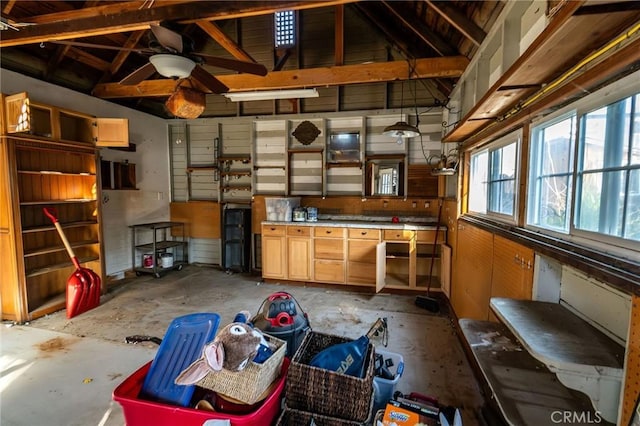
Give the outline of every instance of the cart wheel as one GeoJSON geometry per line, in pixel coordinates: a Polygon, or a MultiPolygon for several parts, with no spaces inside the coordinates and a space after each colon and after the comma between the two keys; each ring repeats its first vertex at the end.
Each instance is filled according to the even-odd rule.
{"type": "Polygon", "coordinates": [[[138,271],[137,272],[136,270],[135,275],[139,277],[140,275],[141,277],[142,273],[138,271]]]}
{"type": "Polygon", "coordinates": [[[155,278],[160,278],[161,277],[160,273],[154,273],[155,278]]]}
{"type": "Polygon", "coordinates": [[[180,271],[183,269],[183,265],[181,264],[180,263],[177,267],[177,270],[180,271]]]}

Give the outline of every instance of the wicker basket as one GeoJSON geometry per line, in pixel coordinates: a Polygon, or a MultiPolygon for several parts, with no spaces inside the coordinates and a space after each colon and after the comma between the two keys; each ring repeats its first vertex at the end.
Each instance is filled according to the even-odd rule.
{"type": "Polygon", "coordinates": [[[265,335],[266,339],[277,347],[273,355],[263,363],[259,364],[251,362],[241,371],[235,372],[224,369],[218,372],[211,372],[197,383],[198,386],[217,392],[223,395],[234,399],[246,404],[253,404],[268,396],[264,393],[274,381],[278,378],[286,351],[286,342],[271,336],[265,335]]]}
{"type": "Polygon", "coordinates": [[[297,426],[313,424],[317,426],[362,426],[366,423],[341,419],[298,410],[287,407],[285,407],[277,421],[276,426],[297,426]],[[314,423],[310,423],[312,419],[314,423]]]}
{"type": "Polygon", "coordinates": [[[354,341],[352,339],[310,331],[306,336],[293,358],[288,373],[286,385],[286,396],[287,406],[294,409],[357,422],[365,422],[369,417],[373,395],[373,387],[374,353],[373,345],[369,343],[365,363],[365,373],[363,378],[346,375],[308,365],[313,357],[322,350],[336,344],[354,341]]]}

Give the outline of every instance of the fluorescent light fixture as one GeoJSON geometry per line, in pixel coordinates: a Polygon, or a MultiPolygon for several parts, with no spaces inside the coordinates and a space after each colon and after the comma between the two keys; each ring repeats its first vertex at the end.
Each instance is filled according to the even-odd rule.
{"type": "Polygon", "coordinates": [[[234,92],[224,93],[223,95],[233,102],[246,101],[263,100],[288,99],[319,97],[319,94],[315,88],[311,89],[297,89],[275,90],[262,91],[244,92],[234,92]]]}

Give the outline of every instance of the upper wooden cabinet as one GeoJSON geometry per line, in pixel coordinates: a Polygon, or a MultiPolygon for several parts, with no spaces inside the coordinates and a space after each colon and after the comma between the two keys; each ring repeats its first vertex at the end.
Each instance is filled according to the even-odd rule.
{"type": "Polygon", "coordinates": [[[128,128],[128,119],[120,118],[99,118],[73,111],[66,110],[46,105],[31,102],[26,92],[16,94],[5,97],[6,130],[8,134],[24,133],[33,136],[57,140],[90,144],[100,147],[125,147],[129,145],[128,128]]]}

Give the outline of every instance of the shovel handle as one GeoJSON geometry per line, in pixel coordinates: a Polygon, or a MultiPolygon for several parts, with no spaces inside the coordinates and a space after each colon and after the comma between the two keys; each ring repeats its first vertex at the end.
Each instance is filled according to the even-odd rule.
{"type": "Polygon", "coordinates": [[[45,215],[50,218],[59,234],[62,241],[76,269],[79,269],[80,267],[79,263],[72,248],[63,231],[61,226],[56,217],[57,213],[55,208],[48,207],[44,207],[43,210],[45,215]]]}

